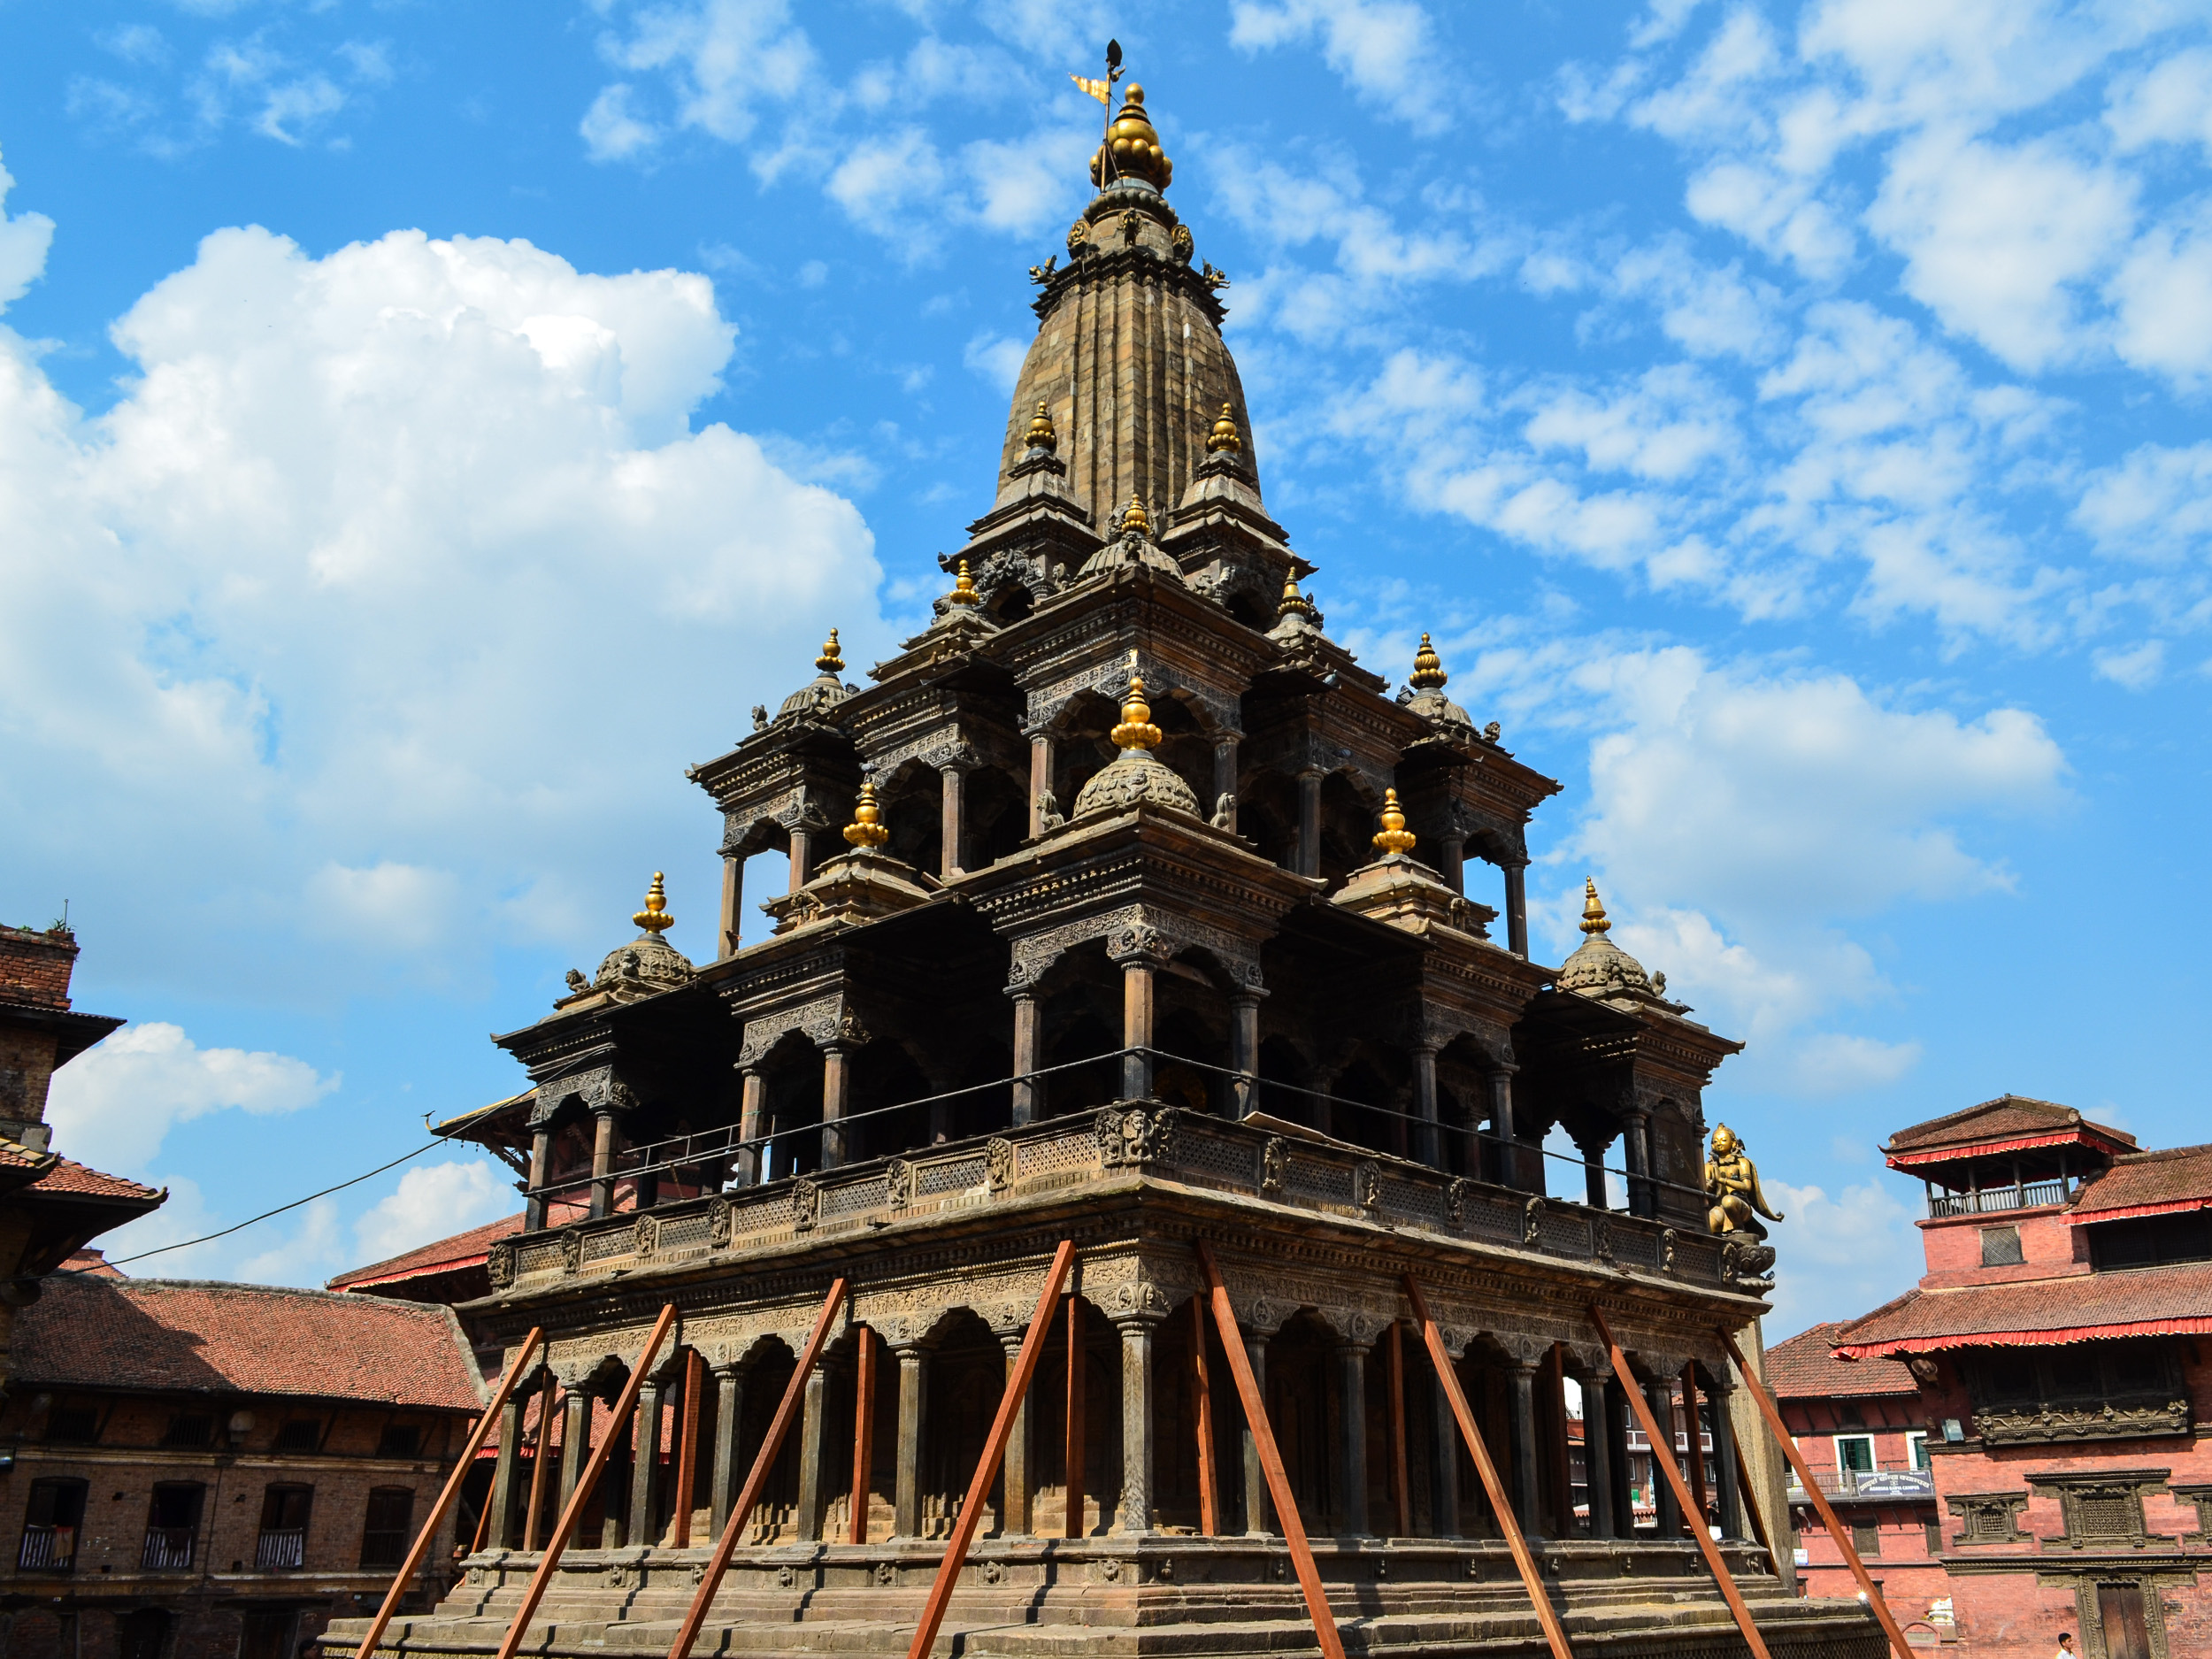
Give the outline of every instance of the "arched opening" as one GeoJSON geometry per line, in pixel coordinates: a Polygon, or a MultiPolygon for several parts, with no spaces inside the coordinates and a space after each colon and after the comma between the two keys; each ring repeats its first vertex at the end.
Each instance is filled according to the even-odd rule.
{"type": "Polygon", "coordinates": [[[1238,813],[1239,833],[1256,846],[1260,855],[1284,870],[1294,868],[1299,817],[1298,787],[1296,780],[1271,769],[1246,771],[1240,779],[1238,813]]]}
{"type": "Polygon", "coordinates": [[[1259,1105],[1262,1111],[1287,1121],[1311,1126],[1316,1123],[1314,1099],[1303,1091],[1311,1087],[1311,1064],[1295,1043],[1280,1034],[1263,1037],[1259,1049],[1259,1105]]]}
{"type": "Polygon", "coordinates": [[[1010,1044],[994,1035],[981,1035],[972,1043],[953,1079],[952,1087],[961,1091],[933,1111],[933,1138],[958,1141],[990,1133],[1006,1127],[1012,1118],[1011,1083],[1012,1058],[1010,1044]]]}
{"type": "MultiPolygon", "coordinates": [[[[764,1443],[777,1409],[795,1370],[795,1355],[780,1338],[764,1338],[752,1349],[745,1367],[736,1446],[741,1467],[747,1467],[764,1443]]],[[[795,1426],[786,1437],[747,1525],[744,1541],[754,1544],[796,1541],[802,1437],[795,1426]]]]}
{"type": "Polygon", "coordinates": [[[1272,608],[1263,604],[1259,595],[1248,590],[1240,589],[1231,594],[1225,603],[1225,608],[1233,618],[1256,631],[1264,633],[1273,624],[1272,608]]]}
{"type": "Polygon", "coordinates": [[[1119,719],[1119,703],[1094,691],[1085,691],[1072,697],[1053,725],[1053,792],[1060,812],[1071,818],[1081,789],[1118,753],[1108,734],[1119,719]]]}
{"type": "Polygon", "coordinates": [[[987,608],[991,615],[1003,624],[1018,621],[1032,614],[1034,608],[1034,600],[1028,588],[1019,580],[1010,580],[1002,585],[992,597],[987,608]]]}
{"type": "Polygon", "coordinates": [[[1239,1399],[1218,1334],[1201,1299],[1187,1302],[1157,1328],[1153,1346],[1154,1503],[1160,1525],[1202,1532],[1200,1438],[1201,1398],[1210,1402],[1210,1446],[1217,1534],[1246,1532],[1242,1516],[1241,1417],[1239,1399]],[[1201,1392],[1196,1356],[1203,1352],[1207,1383],[1201,1392]]]}
{"type": "Polygon", "coordinates": [[[1269,1341],[1266,1352],[1266,1406],[1276,1443],[1302,1518],[1310,1531],[1325,1535],[1339,1532],[1343,1525],[1338,1449],[1344,1442],[1334,1361],[1335,1335],[1315,1315],[1302,1310],[1284,1325],[1269,1341]]]}
{"type": "Polygon", "coordinates": [[[765,1145],[762,1149],[762,1180],[770,1181],[818,1171],[822,1167],[820,1124],[823,1093],[823,1056],[801,1033],[787,1033],[764,1058],[762,1066],[765,1145]]]}
{"type": "Polygon", "coordinates": [[[861,1326],[853,1325],[825,1354],[825,1424],[835,1429],[826,1435],[822,1478],[824,1542],[851,1542],[856,1502],[862,1506],[864,1542],[889,1539],[895,1531],[898,1363],[880,1340],[869,1341],[871,1432],[867,1437],[868,1462],[864,1485],[856,1498],[854,1479],[860,1440],[861,1326]]]}
{"type": "Polygon", "coordinates": [[[1093,941],[1070,949],[1048,973],[1040,1009],[1041,1051],[1046,1067],[1073,1066],[1042,1079],[1043,1115],[1055,1116],[1094,1110],[1119,1096],[1120,1069],[1113,1058],[1122,1048],[1122,970],[1106,958],[1103,941],[1093,941]],[[1095,1058],[1094,1064],[1074,1066],[1074,1063],[1095,1058]]]}
{"type": "Polygon", "coordinates": [[[1321,789],[1320,818],[1321,825],[1319,874],[1333,890],[1355,870],[1374,861],[1372,837],[1376,830],[1377,800],[1348,774],[1340,772],[1325,778],[1321,789]]]}
{"type": "Polygon", "coordinates": [[[1488,1057],[1470,1036],[1457,1035],[1440,1052],[1436,1062],[1440,1120],[1446,1125],[1442,1137],[1446,1167],[1454,1174],[1491,1180],[1498,1180],[1501,1165],[1494,1148],[1479,1139],[1489,1118],[1488,1057]]]}
{"type": "Polygon", "coordinates": [[[890,837],[883,850],[919,872],[934,879],[941,870],[943,793],[943,774],[918,761],[908,761],[876,783],[876,793],[890,837]]]}
{"type": "Polygon", "coordinates": [[[1028,814],[1025,788],[995,768],[983,768],[967,775],[963,805],[965,823],[964,869],[984,869],[1018,850],[1028,834],[1028,814]]]}
{"type": "Polygon", "coordinates": [[[848,1133],[848,1162],[887,1156],[929,1143],[932,1110],[927,1104],[912,1104],[935,1093],[903,1043],[880,1039],[862,1048],[852,1058],[849,1099],[854,1112],[874,1112],[895,1107],[900,1109],[866,1118],[848,1133]]]}
{"type": "Polygon", "coordinates": [[[1061,1297],[1029,1395],[1033,1423],[1032,1460],[1032,1531],[1040,1537],[1088,1536],[1111,1529],[1119,1507],[1122,1463],[1120,1337],[1094,1303],[1081,1300],[1081,1377],[1082,1512],[1072,1532],[1068,1530],[1067,1441],[1070,1405],[1067,1317],[1070,1297],[1061,1297]]]}
{"type": "MultiPolygon", "coordinates": [[[[929,1540],[948,1537],[980,1460],[1005,1386],[1005,1353],[996,1337],[973,1310],[963,1308],[950,1310],[937,1325],[931,1356],[922,1459],[920,1535],[929,1540]]],[[[1002,1510],[995,1491],[978,1532],[994,1531],[1002,1510]]]]}
{"type": "Polygon", "coordinates": [[[1181,696],[1173,694],[1163,695],[1156,688],[1148,698],[1154,723],[1163,730],[1163,741],[1153,753],[1178,774],[1189,787],[1205,816],[1214,810],[1213,741],[1206,723],[1181,696]]]}
{"type": "Polygon", "coordinates": [[[1379,1151],[1403,1156],[1406,1125],[1402,1118],[1392,1115],[1399,1107],[1398,1092],[1373,1058],[1363,1050],[1339,1075],[1330,1093],[1337,1098],[1331,1102],[1332,1133],[1341,1139],[1379,1151]]]}

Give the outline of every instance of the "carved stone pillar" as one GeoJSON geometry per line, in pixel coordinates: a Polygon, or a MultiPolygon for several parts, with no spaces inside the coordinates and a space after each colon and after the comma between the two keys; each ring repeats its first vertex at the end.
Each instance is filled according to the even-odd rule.
{"type": "Polygon", "coordinates": [[[1034,1122],[1041,1115],[1044,1079],[1028,1076],[1039,1069],[1041,1062],[1041,1034],[1038,1001],[1033,987],[1024,987],[1008,990],[1013,1002],[1012,1087],[1011,1124],[1018,1127],[1034,1122]]]}
{"type": "Polygon", "coordinates": [[[823,1094],[821,1110],[819,1165],[825,1171],[837,1168],[847,1161],[847,1131],[836,1126],[845,1116],[848,1102],[850,1054],[853,1046],[841,1040],[823,1046],[823,1094]]]}
{"type": "Polygon", "coordinates": [[[802,825],[792,827],[788,833],[789,876],[787,892],[795,893],[803,887],[811,872],[810,865],[810,827],[802,825]]]}
{"type": "Polygon", "coordinates": [[[1355,1537],[1369,1535],[1365,1366],[1371,1343],[1340,1340],[1334,1348],[1338,1362],[1340,1408],[1340,1476],[1343,1491],[1341,1533],[1355,1537]]]}
{"type": "Polygon", "coordinates": [[[594,1141],[589,1213],[592,1217],[603,1217],[613,1212],[613,1164],[616,1133],[616,1110],[611,1104],[594,1107],[594,1141]]]}
{"type": "Polygon", "coordinates": [[[741,855],[725,856],[718,933],[718,959],[726,959],[738,954],[742,904],[745,857],[741,855]]]}
{"type": "Polygon", "coordinates": [[[1116,1320],[1122,1340],[1121,1369],[1123,1467],[1120,1506],[1112,1531],[1122,1535],[1144,1533],[1150,1531],[1153,1486],[1153,1356],[1155,1319],[1150,1316],[1116,1320]]]}
{"type": "Polygon", "coordinates": [[[664,1384],[658,1377],[649,1376],[641,1385],[635,1410],[635,1431],[633,1453],[631,1493],[627,1528],[630,1542],[644,1546],[657,1542],[659,1534],[656,1521],[664,1384]]]}
{"type": "Polygon", "coordinates": [[[734,1175],[738,1187],[758,1186],[764,1176],[762,1147],[756,1143],[762,1133],[764,1097],[764,1079],[757,1066],[741,1069],[741,1140],[749,1142],[736,1155],[734,1175]]]}
{"type": "Polygon", "coordinates": [[[1233,733],[1217,733],[1214,741],[1214,800],[1206,803],[1209,818],[1219,808],[1223,796],[1230,797],[1229,819],[1221,827],[1236,833],[1238,810],[1235,800],[1239,781],[1239,734],[1233,733]]]}
{"type": "Polygon", "coordinates": [[[712,1536],[718,1540],[728,1520],[730,1509],[738,1494],[737,1482],[741,1478],[739,1436],[743,1395],[744,1369],[739,1364],[725,1364],[712,1368],[717,1385],[717,1401],[714,1460],[710,1479],[712,1536]]]}
{"type": "Polygon", "coordinates": [[[580,1386],[571,1386],[567,1394],[561,1455],[559,1499],[564,1509],[573,1494],[590,1448],[594,1398],[580,1386]]]}
{"type": "Polygon", "coordinates": [[[1656,1215],[1656,1193],[1651,1180],[1649,1110],[1639,1108],[1628,1112],[1624,1137],[1626,1165],[1630,1173],[1629,1194],[1631,1213],[1647,1217],[1656,1215]]]}
{"type": "Polygon", "coordinates": [[[1464,897],[1464,855],[1465,839],[1463,834],[1453,833],[1444,837],[1440,843],[1440,872],[1447,886],[1461,896],[1464,897]]]}
{"type": "Polygon", "coordinates": [[[1510,952],[1525,959],[1528,953],[1528,936],[1525,876],[1525,864],[1507,864],[1503,869],[1505,890],[1508,948],[1510,952]]]}
{"type": "Polygon", "coordinates": [[[827,1371],[818,1360],[808,1375],[804,1387],[800,1448],[799,1487],[796,1522],[799,1540],[816,1543],[822,1540],[825,1502],[823,1478],[826,1416],[827,1371]]]}
{"type": "Polygon", "coordinates": [[[1414,1110],[1422,1122],[1416,1127],[1412,1154],[1414,1159],[1435,1168],[1442,1168],[1441,1147],[1437,1125],[1439,1121],[1439,1102],[1436,1071],[1438,1045],[1425,1039],[1413,1047],[1414,1110]]]}
{"type": "Polygon", "coordinates": [[[1603,1145],[1593,1146],[1578,1143],[1578,1148],[1583,1154],[1586,1179],[1586,1202],[1593,1209],[1608,1209],[1606,1181],[1602,1164],[1603,1145]]]}
{"type": "Polygon", "coordinates": [[[1705,1374],[1702,1380],[1714,1425],[1715,1470],[1719,1527],[1724,1539],[1736,1540],[1746,1536],[1737,1455],[1730,1409],[1732,1382],[1724,1362],[1718,1371],[1705,1374]]]}
{"type": "Polygon", "coordinates": [[[941,780],[941,860],[940,879],[949,881],[964,872],[964,767],[949,764],[940,768],[941,780]]]}
{"type": "Polygon", "coordinates": [[[486,1534],[487,1546],[496,1550],[516,1548],[515,1527],[518,1455],[523,1432],[526,1392],[518,1387],[503,1406],[500,1422],[500,1440],[492,1488],[488,1499],[491,1520],[486,1534]]]}
{"type": "Polygon", "coordinates": [[[1534,1362],[1516,1357],[1508,1361],[1513,1495],[1516,1514],[1525,1535],[1534,1537],[1541,1534],[1534,1394],[1536,1367],[1534,1362]]]}
{"type": "Polygon", "coordinates": [[[927,1376],[928,1350],[919,1343],[909,1342],[892,1346],[898,1365],[897,1443],[895,1483],[895,1536],[904,1540],[919,1537],[921,1509],[920,1481],[927,1376]]]}
{"type": "Polygon", "coordinates": [[[1458,1467],[1460,1432],[1443,1384],[1432,1369],[1429,1372],[1433,1432],[1432,1463],[1432,1533],[1439,1538],[1460,1537],[1458,1467]]]}
{"type": "Polygon", "coordinates": [[[1319,872],[1321,791],[1325,774],[1317,770],[1309,770],[1299,773],[1299,820],[1295,873],[1306,877],[1317,877],[1319,872]]]}
{"type": "MultiPolygon", "coordinates": [[[[1268,1536],[1272,1531],[1268,1488],[1255,1436],[1248,1420],[1245,1425],[1240,1438],[1246,1523],[1248,1535],[1268,1536]]],[[[1265,1379],[1268,1337],[1255,1332],[1244,1336],[1247,1356],[1259,1398],[1265,1400],[1265,1379]]]]}
{"type": "Polygon", "coordinates": [[[1239,1074],[1233,1099],[1234,1116],[1240,1120],[1256,1110],[1259,1069],[1259,1006],[1266,993],[1257,987],[1246,986],[1231,995],[1231,1066],[1239,1074]]]}
{"type": "Polygon", "coordinates": [[[1614,1447],[1609,1409],[1608,1387],[1601,1378],[1593,1372],[1579,1379],[1581,1386],[1586,1484],[1591,1537],[1606,1540],[1617,1536],[1613,1467],[1614,1447]]]}
{"type": "Polygon", "coordinates": [[[1496,1160],[1496,1179],[1506,1187],[1522,1188],[1521,1148],[1516,1133],[1512,1080],[1517,1066],[1501,1064],[1485,1074],[1490,1098],[1490,1131],[1496,1160]]]}
{"type": "Polygon", "coordinates": [[[1606,1426],[1608,1431],[1616,1537],[1632,1540],[1636,1532],[1627,1437],[1632,1413],[1627,1394],[1618,1381],[1609,1377],[1602,1386],[1606,1426]]]}
{"type": "Polygon", "coordinates": [[[1030,733],[1031,751],[1030,758],[1028,833],[1032,840],[1043,834],[1044,797],[1052,791],[1053,763],[1053,739],[1048,732],[1030,733]]]}
{"type": "MultiPolygon", "coordinates": [[[[1007,1538],[1026,1536],[1032,1530],[1031,1448],[1033,1419],[1028,1395],[1025,1394],[1011,1425],[1002,1466],[1002,1502],[1000,1508],[1000,1534],[1007,1538]]],[[[1013,1380],[1025,1330],[1000,1333],[1009,1387],[1013,1380]]]]}
{"type": "Polygon", "coordinates": [[[548,1179],[551,1132],[549,1127],[541,1127],[533,1134],[528,1178],[529,1193],[526,1208],[526,1231],[541,1231],[546,1224],[547,1201],[543,1190],[548,1179]]]}
{"type": "Polygon", "coordinates": [[[1146,1099],[1152,1094],[1155,1064],[1150,1050],[1154,1041],[1154,972],[1161,958],[1158,941],[1151,928],[1140,926],[1125,929],[1110,944],[1109,957],[1118,963],[1123,971],[1125,1028],[1122,1068],[1122,1096],[1131,1100],[1146,1099]]]}
{"type": "Polygon", "coordinates": [[[1671,1385],[1667,1374],[1671,1368],[1660,1366],[1661,1379],[1645,1385],[1646,1400],[1660,1430],[1663,1444],[1653,1447],[1653,1486],[1658,1538],[1672,1540],[1682,1536],[1684,1518],[1671,1483],[1665,1478],[1659,1459],[1674,1457],[1675,1418],[1671,1385]]]}

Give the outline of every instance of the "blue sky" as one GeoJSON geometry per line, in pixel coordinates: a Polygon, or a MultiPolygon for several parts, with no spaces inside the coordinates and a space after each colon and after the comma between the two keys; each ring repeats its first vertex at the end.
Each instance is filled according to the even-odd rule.
{"type": "MultiPolygon", "coordinates": [[[[1707,1110],[1743,1132],[1786,1210],[1778,1333],[1873,1306],[1916,1272],[1915,1187],[1879,1171],[1885,1132],[2009,1090],[2067,1101],[2162,1145],[2201,1139],[2198,1008],[2212,525],[2212,36],[2204,6],[1899,4],[1432,6],[1277,0],[1111,9],[1033,4],[204,4],[0,7],[0,915],[80,929],[79,1004],[133,1020],[56,1089],[64,1149],[173,1189],[114,1255],[225,1225],[404,1152],[422,1125],[515,1086],[484,1033],[523,1025],[617,942],[652,870],[666,870],[680,949],[709,955],[718,824],[683,774],[803,679],[828,626],[865,664],[924,614],[941,551],[987,503],[1036,263],[1081,206],[1097,109],[1068,84],[1118,34],[1177,165],[1171,196],[1222,268],[1269,501],[1308,558],[1332,631],[1394,676],[1432,630],[1462,701],[1566,787],[1532,836],[1538,953],[1563,956],[1584,873],[1596,874],[1628,947],[1749,1051],[1725,1065],[1707,1110]]],[[[157,1269],[305,1282],[502,1212],[501,1171],[446,1152],[157,1269]]]]}

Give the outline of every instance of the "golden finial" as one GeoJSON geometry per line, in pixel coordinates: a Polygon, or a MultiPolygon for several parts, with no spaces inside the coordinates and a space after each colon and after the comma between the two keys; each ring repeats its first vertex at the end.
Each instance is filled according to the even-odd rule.
{"type": "Polygon", "coordinates": [[[1586,899],[1580,929],[1586,935],[1602,935],[1609,930],[1610,924],[1595,887],[1594,879],[1586,879],[1586,899]]]}
{"type": "Polygon", "coordinates": [[[979,603],[979,597],[973,585],[968,560],[963,558],[958,563],[955,588],[948,597],[948,603],[954,605],[972,606],[979,603]]]}
{"type": "Polygon", "coordinates": [[[880,822],[880,811],[871,781],[864,780],[856,800],[853,821],[842,830],[843,838],[856,849],[870,850],[881,847],[888,839],[888,829],[880,822]]]}
{"type": "Polygon", "coordinates": [[[1041,400],[1028,428],[1025,442],[1027,448],[1052,452],[1056,450],[1056,433],[1049,414],[1047,401],[1041,400]]]}
{"type": "Polygon", "coordinates": [[[1121,709],[1122,721],[1110,732],[1110,740],[1120,749],[1150,749],[1163,741],[1164,734],[1160,727],[1151,723],[1151,710],[1145,698],[1144,682],[1140,675],[1133,673],[1121,709]]]}
{"type": "Polygon", "coordinates": [[[1141,498],[1133,494],[1129,504],[1122,515],[1121,528],[1124,534],[1148,534],[1150,529],[1148,519],[1141,498]]]}
{"type": "Polygon", "coordinates": [[[1221,407],[1221,415],[1214,424],[1205,448],[1210,454],[1223,452],[1236,453],[1241,449],[1240,434],[1233,417],[1231,403],[1225,402],[1221,407]]]}
{"type": "Polygon", "coordinates": [[[643,931],[657,935],[673,925],[674,918],[667,910],[663,872],[655,872],[644,903],[644,909],[632,916],[632,922],[643,931]]]}
{"type": "Polygon", "coordinates": [[[1429,634],[1424,631],[1409,683],[1417,690],[1440,689],[1447,684],[1448,677],[1433,646],[1429,634]]]}
{"type": "Polygon", "coordinates": [[[1372,837],[1372,847],[1379,856],[1411,853],[1416,844],[1416,835],[1406,828],[1406,819],[1394,787],[1386,789],[1386,798],[1379,818],[1383,828],[1372,837]]]}
{"type": "Polygon", "coordinates": [[[815,664],[821,672],[833,675],[841,672],[845,666],[841,653],[838,631],[833,627],[815,664]]]}
{"type": "Polygon", "coordinates": [[[1164,192],[1172,176],[1172,164],[1164,154],[1144,104],[1142,86],[1133,83],[1127,88],[1125,101],[1107,131],[1104,146],[1091,158],[1090,173],[1094,184],[1102,188],[1115,178],[1141,179],[1164,192]]]}
{"type": "Polygon", "coordinates": [[[1302,593],[1294,570],[1286,576],[1277,614],[1278,621],[1294,611],[1310,618],[1314,615],[1315,608],[1311,601],[1302,593]]]}

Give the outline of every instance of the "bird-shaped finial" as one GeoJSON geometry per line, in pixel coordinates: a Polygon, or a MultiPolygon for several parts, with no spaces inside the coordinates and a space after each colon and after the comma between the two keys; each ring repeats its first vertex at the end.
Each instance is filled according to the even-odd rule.
{"type": "Polygon", "coordinates": [[[1241,442],[1240,432],[1233,417],[1232,405],[1225,402],[1221,407],[1221,414],[1213,426],[1206,444],[1209,454],[1224,452],[1233,453],[1240,451],[1241,442]]]}
{"type": "Polygon", "coordinates": [[[1593,879],[1586,879],[1586,897],[1580,929],[1586,935],[1600,935],[1609,932],[1610,925],[1593,879]]]}
{"type": "Polygon", "coordinates": [[[822,673],[833,675],[842,672],[845,666],[841,652],[838,630],[833,627],[815,664],[822,673]]]}
{"type": "Polygon", "coordinates": [[[655,872],[641,911],[634,914],[631,919],[641,931],[657,935],[673,925],[674,919],[667,910],[663,872],[655,872]]]}
{"type": "Polygon", "coordinates": [[[1381,828],[1372,838],[1372,845],[1379,856],[1411,853],[1416,844],[1416,835],[1406,828],[1406,818],[1399,803],[1395,788],[1386,789],[1386,798],[1379,815],[1381,828]]]}
{"type": "Polygon", "coordinates": [[[842,829],[843,838],[856,849],[872,850],[883,845],[888,840],[888,829],[880,822],[880,811],[871,781],[864,780],[856,800],[853,821],[842,829]]]}
{"type": "Polygon", "coordinates": [[[1429,633],[1424,632],[1409,682],[1417,690],[1440,689],[1447,684],[1448,677],[1433,646],[1429,633]]]}

